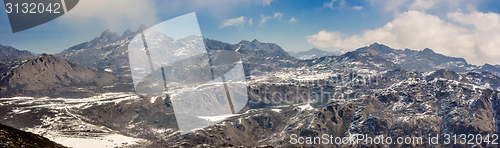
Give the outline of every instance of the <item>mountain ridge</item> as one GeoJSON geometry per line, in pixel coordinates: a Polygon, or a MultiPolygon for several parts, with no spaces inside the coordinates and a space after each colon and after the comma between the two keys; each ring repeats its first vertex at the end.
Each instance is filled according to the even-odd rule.
{"type": "Polygon", "coordinates": [[[33,58],[35,55],[29,51],[25,50],[20,50],[15,48],[11,46],[5,45],[0,44],[0,62],[13,62],[27,60],[33,58]]]}
{"type": "Polygon", "coordinates": [[[0,93],[3,96],[8,96],[22,94],[27,96],[40,94],[45,95],[49,94],[56,95],[58,91],[75,91],[70,89],[83,88],[101,87],[114,84],[117,82],[121,81],[121,77],[105,72],[106,71],[92,69],[72,63],[53,55],[43,54],[35,58],[19,64],[11,68],[0,76],[0,93]]]}

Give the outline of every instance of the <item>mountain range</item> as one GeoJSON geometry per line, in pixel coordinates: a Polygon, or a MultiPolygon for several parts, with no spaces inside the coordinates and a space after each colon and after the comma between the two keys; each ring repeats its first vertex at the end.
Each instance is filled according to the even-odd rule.
{"type": "MultiPolygon", "coordinates": [[[[376,43],[339,55],[327,55],[303,60],[296,58],[297,54],[290,54],[274,43],[262,43],[257,40],[247,41],[231,44],[203,37],[208,52],[215,55],[222,50],[231,50],[240,54],[243,64],[248,85],[249,101],[244,109],[225,120],[215,120],[220,117],[197,117],[196,120],[207,120],[218,123],[185,135],[180,135],[173,109],[167,97],[147,97],[135,95],[131,81],[127,45],[136,34],[146,29],[142,25],[136,32],[126,30],[121,36],[106,29],[98,38],[74,46],[54,55],[43,54],[37,57],[11,48],[7,52],[15,55],[31,57],[31,59],[0,63],[0,115],[4,116],[0,123],[47,137],[55,142],[65,142],[60,139],[94,139],[96,143],[112,139],[127,139],[128,143],[107,142],[122,147],[132,147],[140,145],[145,147],[218,146],[329,147],[333,146],[348,147],[376,147],[381,146],[369,144],[349,145],[291,144],[291,134],[302,136],[319,136],[326,134],[341,137],[348,137],[355,134],[362,134],[372,136],[396,137],[401,136],[424,137],[423,142],[430,139],[425,135],[462,134],[497,134],[500,124],[500,93],[500,66],[487,64],[480,66],[469,64],[464,58],[452,57],[437,53],[428,48],[421,50],[403,49],[393,49],[385,45],[376,43]],[[289,93],[295,94],[287,98],[278,96],[289,93]]],[[[424,144],[395,144],[396,147],[433,147],[464,146],[440,143],[435,145],[424,142],[424,144]]],[[[175,40],[180,46],[194,42],[192,38],[187,37],[175,40]]],[[[325,53],[315,49],[300,54],[307,55],[325,53]]],[[[495,145],[475,143],[476,147],[495,147],[495,145]]],[[[205,94],[211,99],[216,99],[218,95],[214,92],[205,94]]],[[[179,93],[187,90],[171,88],[179,93]]]]}
{"type": "Polygon", "coordinates": [[[21,61],[29,59],[35,56],[35,55],[30,52],[26,50],[22,50],[22,51],[10,46],[0,44],[0,62],[10,62],[21,61]]]}

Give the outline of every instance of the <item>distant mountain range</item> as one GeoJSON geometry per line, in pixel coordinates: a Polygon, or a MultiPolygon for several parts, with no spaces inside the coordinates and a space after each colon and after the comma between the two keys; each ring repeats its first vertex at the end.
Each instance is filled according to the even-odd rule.
{"type": "Polygon", "coordinates": [[[325,51],[317,48],[313,48],[307,51],[293,52],[289,51],[290,55],[291,55],[299,59],[304,60],[318,58],[325,56],[330,56],[335,55],[337,56],[343,54],[340,52],[331,52],[325,51]]]}
{"type": "MultiPolygon", "coordinates": [[[[467,72],[471,71],[480,72],[489,72],[499,76],[500,73],[500,65],[491,65],[487,63],[481,66],[472,65],[462,58],[449,57],[435,52],[427,48],[422,50],[400,49],[393,49],[385,45],[375,43],[369,46],[363,47],[347,53],[341,54],[333,52],[329,52],[315,48],[308,51],[304,51],[296,53],[291,52],[287,52],[277,45],[272,43],[262,43],[257,40],[249,41],[244,40],[236,44],[231,44],[211,39],[204,38],[205,45],[210,50],[233,50],[238,52],[243,55],[245,64],[249,71],[257,70],[262,71],[277,70],[276,62],[283,67],[295,67],[313,59],[317,63],[327,57],[338,59],[344,57],[357,57],[362,58],[362,56],[380,56],[381,60],[386,60],[400,68],[425,72],[441,69],[445,69],[460,72],[467,72]],[[304,61],[298,63],[299,59],[304,61]],[[265,63],[274,63],[269,65],[265,63]]],[[[108,71],[125,76],[129,73],[127,49],[127,45],[134,36],[148,27],[141,25],[138,30],[134,32],[128,29],[121,35],[106,29],[100,36],[90,41],[73,46],[55,55],[77,64],[91,68],[95,68],[108,71]]],[[[27,50],[21,51],[9,46],[0,45],[0,56],[5,56],[1,59],[7,61],[19,61],[29,59],[35,56],[27,50]]],[[[390,64],[385,66],[391,67],[390,64]]]]}
{"type": "Polygon", "coordinates": [[[21,61],[29,59],[35,56],[35,55],[30,52],[26,50],[22,50],[22,51],[10,46],[0,44],[0,62],[8,62],[21,61]]]}
{"type": "Polygon", "coordinates": [[[22,50],[22,51],[10,46],[5,45],[1,45],[0,43],[0,56],[16,55],[21,56],[29,56],[33,57],[34,55],[30,52],[26,50],[22,50]]]}
{"type": "Polygon", "coordinates": [[[327,56],[316,59],[308,60],[304,60],[304,63],[308,63],[309,66],[318,64],[329,65],[347,61],[357,61],[364,64],[359,66],[371,67],[368,69],[387,70],[395,68],[399,68],[412,71],[427,72],[442,69],[451,70],[457,72],[489,72],[493,74],[498,75],[500,71],[499,70],[500,65],[494,65],[486,64],[482,66],[477,66],[469,63],[463,58],[450,57],[435,52],[427,47],[422,51],[407,49],[403,50],[399,49],[394,49],[382,44],[375,43],[368,46],[357,49],[339,56],[327,56]]]}

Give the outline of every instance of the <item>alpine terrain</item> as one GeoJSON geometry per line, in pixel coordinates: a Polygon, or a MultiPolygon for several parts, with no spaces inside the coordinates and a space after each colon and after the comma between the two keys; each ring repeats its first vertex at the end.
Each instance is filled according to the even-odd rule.
{"type": "MultiPolygon", "coordinates": [[[[192,121],[203,121],[213,124],[181,135],[176,119],[184,117],[176,116],[170,97],[191,91],[186,87],[174,87],[168,89],[167,95],[145,96],[137,94],[134,88],[129,60],[128,45],[134,36],[145,30],[147,26],[142,26],[136,31],[127,30],[122,35],[106,30],[97,38],[71,47],[55,55],[43,54],[38,56],[6,46],[0,46],[0,55],[12,59],[0,62],[0,123],[21,130],[8,133],[32,132],[68,147],[165,147],[195,146],[206,147],[232,146],[277,147],[490,147],[498,147],[492,141],[492,135],[500,133],[500,66],[490,64],[474,65],[459,57],[451,57],[435,52],[431,49],[395,49],[377,42],[342,54],[335,55],[316,49],[291,55],[277,44],[243,40],[235,44],[227,43],[212,39],[188,37],[177,39],[166,37],[152,39],[164,41],[166,45],[180,49],[173,54],[180,53],[202,41],[213,59],[192,60],[198,63],[208,63],[222,55],[224,50],[234,51],[241,57],[247,85],[248,101],[240,112],[224,116],[193,116],[192,121]],[[360,135],[368,137],[392,137],[393,142],[399,137],[421,137],[422,143],[389,143],[382,144],[364,143],[330,143],[297,140],[301,137],[324,137],[344,137],[353,138],[360,135]],[[457,144],[453,138],[449,144],[443,141],[447,134],[489,136],[490,143],[457,144]],[[439,143],[429,143],[432,137],[440,138],[439,143]]],[[[216,104],[211,99],[223,104],[226,100],[216,100],[222,95],[215,91],[207,91],[199,101],[186,103],[201,108],[216,104]]],[[[166,68],[167,74],[165,79],[172,80],[185,75],[181,72],[197,68],[176,65],[166,68]]],[[[220,82],[195,88],[211,90],[223,86],[220,82]]],[[[16,143],[12,138],[3,143],[16,143]]],[[[26,145],[34,143],[28,141],[26,145]]]]}

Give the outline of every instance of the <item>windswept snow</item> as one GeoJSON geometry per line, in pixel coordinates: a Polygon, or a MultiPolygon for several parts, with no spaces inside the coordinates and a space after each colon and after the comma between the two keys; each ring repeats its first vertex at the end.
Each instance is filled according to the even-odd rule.
{"type": "Polygon", "coordinates": [[[97,148],[102,148],[123,147],[130,146],[135,147],[139,145],[136,145],[144,142],[148,142],[149,141],[143,139],[137,138],[128,137],[123,135],[115,134],[110,134],[112,135],[108,135],[101,137],[85,138],[63,137],[52,137],[48,136],[46,137],[50,139],[65,146],[76,148],[90,148],[88,147],[97,148]]]}
{"type": "Polygon", "coordinates": [[[211,122],[216,122],[224,120],[230,117],[240,115],[238,114],[227,114],[227,115],[211,116],[196,116],[199,118],[204,119],[211,122]]]}

